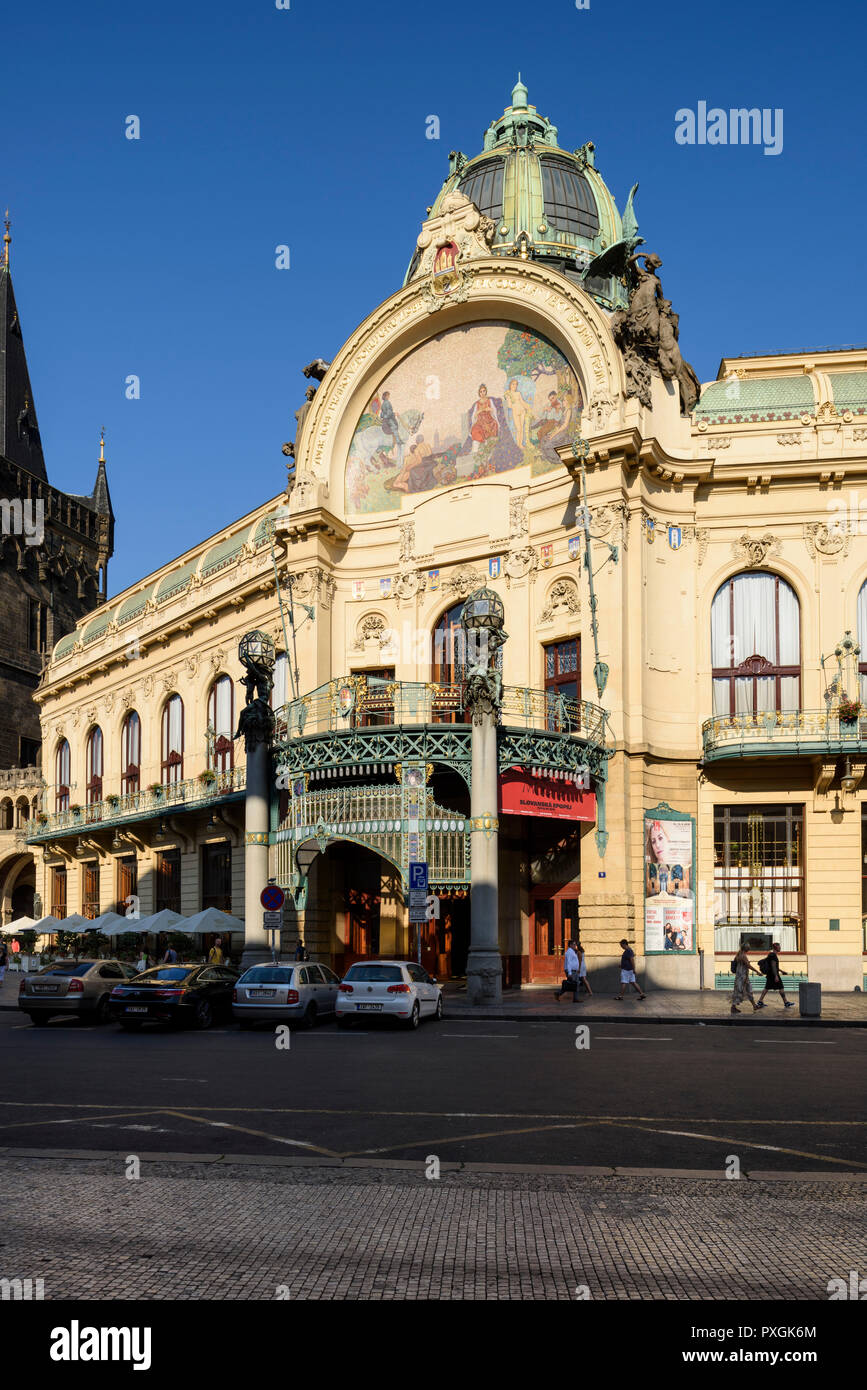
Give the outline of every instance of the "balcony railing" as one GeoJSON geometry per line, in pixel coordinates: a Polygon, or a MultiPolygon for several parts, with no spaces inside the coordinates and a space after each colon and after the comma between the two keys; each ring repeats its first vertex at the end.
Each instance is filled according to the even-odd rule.
{"type": "Polygon", "coordinates": [[[818,710],[776,711],[718,716],[704,722],[702,729],[704,756],[706,760],[729,757],[782,754],[788,752],[810,752],[833,753],[867,749],[867,716],[846,721],[826,709],[818,710]]]}
{"type": "MultiPolygon", "coordinates": [[[[363,674],[335,680],[282,707],[276,714],[276,742],[298,738],[366,728],[469,722],[465,716],[465,685],[396,681],[368,684],[363,674]]],[[[604,743],[604,712],[598,705],[543,690],[508,685],[503,687],[501,722],[503,726],[570,735],[594,744],[604,743]]]]}
{"type": "Polygon", "coordinates": [[[32,829],[27,837],[28,843],[45,841],[59,834],[81,833],[98,826],[113,826],[128,820],[135,820],[184,809],[201,807],[224,797],[244,790],[246,769],[242,767],[216,772],[212,782],[193,778],[162,787],[158,792],[149,787],[123,796],[108,796],[97,802],[83,806],[77,812],[71,809],[51,814],[42,822],[38,817],[30,823],[32,829]]]}

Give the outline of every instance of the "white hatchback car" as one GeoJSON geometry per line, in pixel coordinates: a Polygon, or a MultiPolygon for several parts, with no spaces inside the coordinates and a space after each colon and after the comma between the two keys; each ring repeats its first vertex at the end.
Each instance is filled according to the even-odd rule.
{"type": "Polygon", "coordinates": [[[335,1008],[339,1026],[345,1028],[358,1018],[390,1017],[414,1030],[423,1016],[441,1019],[443,1015],[443,992],[434,979],[419,965],[411,961],[358,961],[350,967],[339,987],[335,1008]]]}

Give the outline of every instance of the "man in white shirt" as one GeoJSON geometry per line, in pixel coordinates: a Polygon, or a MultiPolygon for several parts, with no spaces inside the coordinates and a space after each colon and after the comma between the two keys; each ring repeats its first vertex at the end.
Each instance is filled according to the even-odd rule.
{"type": "MultiPolygon", "coordinates": [[[[577,953],[575,940],[570,940],[564,957],[564,970],[566,978],[570,981],[573,992],[573,1003],[581,1002],[579,995],[579,983],[580,961],[577,953]]],[[[555,998],[559,1004],[565,987],[561,986],[559,990],[555,992],[555,998]]]]}

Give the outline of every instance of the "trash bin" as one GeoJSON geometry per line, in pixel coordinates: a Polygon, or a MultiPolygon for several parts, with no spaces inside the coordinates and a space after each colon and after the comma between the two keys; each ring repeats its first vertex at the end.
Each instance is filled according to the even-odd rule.
{"type": "Polygon", "coordinates": [[[801,982],[799,986],[799,1012],[801,1017],[821,1017],[821,984],[817,982],[801,982]]]}

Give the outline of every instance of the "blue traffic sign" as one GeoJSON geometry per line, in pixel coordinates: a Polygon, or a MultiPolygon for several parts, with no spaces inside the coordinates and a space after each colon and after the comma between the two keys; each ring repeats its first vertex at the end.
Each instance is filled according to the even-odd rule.
{"type": "Polygon", "coordinates": [[[409,884],[410,890],[419,890],[426,891],[428,886],[428,863],[424,861],[410,863],[409,868],[409,884]]]}

